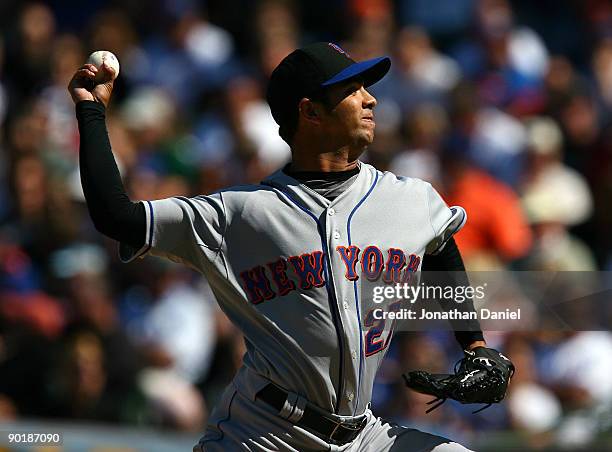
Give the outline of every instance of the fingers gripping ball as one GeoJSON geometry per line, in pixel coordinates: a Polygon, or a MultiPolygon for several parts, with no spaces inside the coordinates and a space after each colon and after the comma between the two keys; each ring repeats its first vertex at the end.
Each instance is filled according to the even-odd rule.
{"type": "Polygon", "coordinates": [[[106,63],[106,66],[112,68],[114,73],[112,77],[115,78],[118,76],[120,68],[119,62],[116,56],[110,51],[100,50],[92,53],[88,58],[87,63],[95,65],[99,70],[94,81],[96,84],[105,82],[108,75],[102,68],[103,63],[106,63]]]}

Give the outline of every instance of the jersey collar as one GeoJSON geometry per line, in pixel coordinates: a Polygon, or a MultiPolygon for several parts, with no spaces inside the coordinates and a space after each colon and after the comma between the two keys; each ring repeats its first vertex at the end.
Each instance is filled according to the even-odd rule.
{"type": "Polygon", "coordinates": [[[356,203],[361,197],[362,191],[367,191],[371,184],[367,182],[372,179],[376,171],[372,166],[359,161],[359,174],[352,184],[342,193],[338,197],[331,201],[284,172],[281,168],[262,181],[263,185],[272,186],[282,191],[288,192],[303,203],[305,207],[310,207],[316,205],[324,209],[349,202],[354,198],[356,203]],[[358,187],[364,188],[361,191],[358,187]]]}

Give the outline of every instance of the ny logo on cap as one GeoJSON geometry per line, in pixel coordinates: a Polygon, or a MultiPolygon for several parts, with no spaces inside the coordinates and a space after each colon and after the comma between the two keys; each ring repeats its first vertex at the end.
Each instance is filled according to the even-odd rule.
{"type": "Polygon", "coordinates": [[[344,55],[349,58],[350,58],[350,55],[340,47],[337,45],[333,43],[328,43],[328,45],[338,52],[344,55]]]}

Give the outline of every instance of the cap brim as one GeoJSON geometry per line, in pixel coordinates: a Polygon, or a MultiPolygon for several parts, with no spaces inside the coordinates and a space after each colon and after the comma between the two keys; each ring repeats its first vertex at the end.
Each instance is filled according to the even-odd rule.
{"type": "Polygon", "coordinates": [[[365,86],[369,86],[379,81],[389,71],[391,63],[390,59],[387,57],[379,57],[376,58],[356,63],[353,64],[344,69],[333,77],[322,83],[322,86],[329,86],[359,76],[363,78],[365,86]]]}

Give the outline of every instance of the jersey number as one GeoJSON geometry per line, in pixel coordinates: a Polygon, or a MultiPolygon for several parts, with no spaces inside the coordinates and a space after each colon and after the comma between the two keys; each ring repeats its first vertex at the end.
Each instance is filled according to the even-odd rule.
{"type": "MultiPolygon", "coordinates": [[[[392,337],[395,320],[392,321],[392,324],[387,334],[386,339],[382,337],[385,328],[386,318],[375,318],[374,313],[376,310],[380,314],[380,308],[372,308],[367,314],[363,325],[368,328],[365,338],[365,356],[371,356],[385,349],[388,345],[392,337]]],[[[395,312],[399,311],[400,305],[400,301],[390,304],[386,312],[395,312]]]]}

